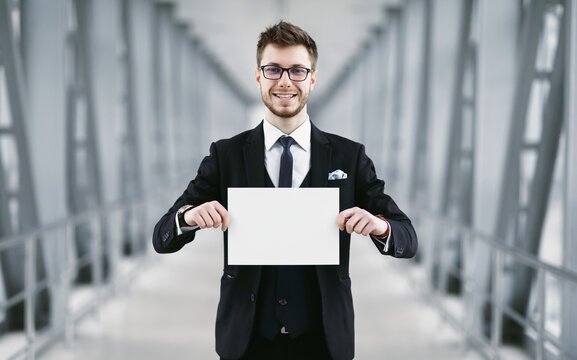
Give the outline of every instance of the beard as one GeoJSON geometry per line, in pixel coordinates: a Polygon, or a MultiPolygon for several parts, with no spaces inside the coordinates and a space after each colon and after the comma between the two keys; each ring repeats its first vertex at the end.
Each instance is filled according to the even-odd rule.
{"type": "Polygon", "coordinates": [[[275,97],[272,90],[268,92],[264,92],[261,87],[261,95],[263,102],[268,109],[275,115],[282,118],[290,118],[295,116],[299,114],[303,109],[306,105],[309,97],[310,92],[308,91],[305,93],[299,91],[296,95],[296,101],[290,105],[286,105],[280,104],[275,101],[275,97]]]}

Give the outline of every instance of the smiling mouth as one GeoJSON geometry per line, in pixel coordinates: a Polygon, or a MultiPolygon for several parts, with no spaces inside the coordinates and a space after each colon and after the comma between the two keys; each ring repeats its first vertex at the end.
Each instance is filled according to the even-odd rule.
{"type": "Polygon", "coordinates": [[[297,94],[272,94],[276,97],[282,99],[290,99],[297,96],[295,95],[297,94]]]}

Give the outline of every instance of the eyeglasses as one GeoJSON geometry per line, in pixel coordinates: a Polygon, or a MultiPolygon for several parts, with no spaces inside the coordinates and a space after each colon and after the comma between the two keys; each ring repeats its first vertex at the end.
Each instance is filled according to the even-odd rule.
{"type": "Polygon", "coordinates": [[[282,75],[286,71],[290,80],[294,81],[299,82],[303,81],[307,79],[308,75],[311,71],[311,69],[302,67],[298,67],[284,68],[278,66],[272,65],[265,65],[260,67],[262,71],[265,78],[271,80],[277,80],[281,79],[282,75]]]}

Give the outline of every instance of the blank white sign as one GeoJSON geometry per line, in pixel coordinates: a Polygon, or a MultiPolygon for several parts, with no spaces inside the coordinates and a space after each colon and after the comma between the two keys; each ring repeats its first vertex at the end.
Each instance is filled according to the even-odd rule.
{"type": "Polygon", "coordinates": [[[234,265],[339,265],[339,230],[337,224],[337,219],[339,212],[339,188],[228,188],[228,209],[230,216],[230,223],[228,231],[228,264],[234,265]]]}

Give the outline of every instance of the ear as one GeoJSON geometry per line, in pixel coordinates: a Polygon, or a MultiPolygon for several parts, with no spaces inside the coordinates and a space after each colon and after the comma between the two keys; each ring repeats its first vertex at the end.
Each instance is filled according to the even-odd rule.
{"type": "Polygon", "coordinates": [[[315,70],[311,72],[311,90],[313,90],[315,83],[316,85],[317,74],[317,70],[315,70]]]}
{"type": "Polygon", "coordinates": [[[260,86],[261,72],[259,68],[256,68],[255,71],[255,77],[256,81],[259,85],[260,88],[260,86]]]}

